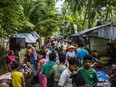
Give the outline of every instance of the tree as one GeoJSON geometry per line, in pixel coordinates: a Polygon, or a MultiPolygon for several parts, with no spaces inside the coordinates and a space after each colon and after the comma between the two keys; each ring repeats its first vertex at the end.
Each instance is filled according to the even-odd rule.
{"type": "Polygon", "coordinates": [[[31,30],[33,25],[32,25],[24,15],[23,11],[23,7],[18,3],[18,0],[9,0],[11,1],[7,0],[4,0],[0,1],[0,24],[1,28],[0,33],[1,33],[1,37],[6,37],[6,36],[14,34],[18,32],[22,32],[24,31],[31,30]]]}
{"type": "MultiPolygon", "coordinates": [[[[0,36],[6,36],[17,33],[22,32],[26,32],[37,31],[41,36],[45,36],[45,37],[53,35],[59,32],[64,35],[71,33],[70,34],[74,33],[74,24],[76,24],[78,28],[78,31],[81,31],[85,29],[90,28],[96,25],[97,21],[116,21],[115,16],[116,11],[115,10],[115,0],[65,0],[61,12],[58,12],[55,7],[55,0],[4,0],[0,0],[0,36]]],[[[56,0],[57,1],[59,0],[56,0]]]]}
{"type": "Polygon", "coordinates": [[[90,28],[96,25],[97,21],[109,21],[109,18],[110,20],[112,16],[114,17],[115,15],[114,14],[115,12],[114,7],[115,9],[114,0],[65,0],[67,1],[63,4],[68,3],[67,8],[68,12],[70,12],[69,16],[68,16],[71,20],[71,18],[74,19],[69,21],[71,22],[76,20],[76,24],[78,25],[79,31],[87,28],[90,28]]]}
{"type": "Polygon", "coordinates": [[[29,16],[30,20],[35,26],[34,30],[35,30],[39,33],[40,33],[41,36],[45,36],[46,37],[51,35],[55,32],[57,32],[58,28],[57,24],[58,24],[56,11],[55,7],[55,3],[54,0],[44,0],[46,1],[42,0],[44,1],[40,1],[35,4],[32,8],[29,13],[29,16]]]}

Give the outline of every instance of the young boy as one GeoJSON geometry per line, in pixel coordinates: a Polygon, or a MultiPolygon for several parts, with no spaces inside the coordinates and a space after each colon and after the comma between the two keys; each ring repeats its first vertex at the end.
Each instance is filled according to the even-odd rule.
{"type": "Polygon", "coordinates": [[[92,56],[88,55],[86,56],[85,56],[83,61],[84,65],[84,66],[78,69],[78,73],[82,74],[87,80],[87,87],[95,87],[97,84],[98,79],[96,73],[96,71],[92,68],[90,67],[92,63],[92,56]]]}
{"type": "Polygon", "coordinates": [[[79,66],[79,61],[75,58],[70,58],[68,62],[69,62],[69,67],[63,71],[60,77],[59,84],[58,82],[59,87],[72,87],[72,78],[70,78],[70,75],[73,74],[73,71],[76,71],[78,66],[79,66]]]}
{"type": "Polygon", "coordinates": [[[56,57],[56,54],[54,53],[50,53],[49,56],[49,61],[44,64],[42,68],[42,73],[45,74],[45,75],[47,79],[47,87],[53,87],[54,85],[54,80],[51,76],[50,78],[50,72],[54,65],[56,65],[55,61],[56,57]]]}
{"type": "Polygon", "coordinates": [[[13,79],[12,78],[13,87],[26,87],[26,85],[23,73],[22,73],[18,71],[17,71],[19,67],[19,63],[16,61],[15,61],[11,63],[11,70],[12,68],[11,72],[13,79]]]}
{"type": "Polygon", "coordinates": [[[54,75],[54,87],[58,87],[58,82],[60,78],[61,73],[66,69],[65,63],[66,59],[66,56],[64,55],[60,55],[59,58],[60,64],[59,65],[55,65],[52,69],[50,73],[50,75],[54,75]]]}

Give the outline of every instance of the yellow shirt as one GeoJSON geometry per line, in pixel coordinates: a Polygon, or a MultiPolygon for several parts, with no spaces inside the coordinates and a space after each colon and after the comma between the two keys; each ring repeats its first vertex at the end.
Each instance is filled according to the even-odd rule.
{"type": "Polygon", "coordinates": [[[30,57],[32,50],[31,48],[27,48],[26,55],[26,56],[30,57]]]}
{"type": "Polygon", "coordinates": [[[12,83],[14,87],[22,87],[22,82],[23,84],[22,79],[23,73],[16,71],[12,72],[11,73],[13,77],[12,82],[12,83]]]}

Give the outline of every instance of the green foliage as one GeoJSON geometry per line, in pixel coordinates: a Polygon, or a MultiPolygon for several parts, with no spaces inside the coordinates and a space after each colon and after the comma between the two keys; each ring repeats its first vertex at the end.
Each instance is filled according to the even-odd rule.
{"type": "MultiPolygon", "coordinates": [[[[45,36],[45,37],[53,35],[59,32],[60,33],[64,35],[74,33],[74,24],[77,24],[78,30],[79,31],[92,27],[96,25],[97,21],[110,21],[108,22],[116,21],[116,12],[115,7],[116,9],[115,2],[116,4],[115,0],[65,0],[65,2],[61,11],[59,12],[56,10],[55,5],[55,0],[4,0],[0,0],[0,37],[4,37],[17,33],[22,32],[24,33],[33,31],[33,30],[38,32],[41,36],[45,36]]],[[[57,1],[59,0],[56,0],[57,1]]]]}
{"type": "Polygon", "coordinates": [[[33,7],[37,0],[19,0],[19,4],[23,7],[24,11],[23,11],[25,16],[28,17],[30,9],[33,7]]]}
{"type": "Polygon", "coordinates": [[[23,12],[23,8],[20,4],[19,5],[17,0],[9,0],[11,1],[7,0],[2,0],[4,1],[0,1],[0,4],[4,4],[2,5],[4,6],[0,7],[0,25],[1,29],[0,34],[1,32],[1,37],[5,37],[9,35],[16,34],[14,33],[25,31],[26,28],[31,29],[31,27],[26,24],[29,23],[28,18],[25,17],[23,12]]]}
{"type": "Polygon", "coordinates": [[[57,26],[58,23],[56,13],[55,5],[54,0],[46,0],[44,1],[40,1],[35,4],[31,9],[29,13],[29,16],[30,20],[35,26],[34,30],[36,30],[41,36],[45,36],[45,37],[53,35],[53,33],[57,32],[58,28],[58,24],[57,26]]]}
{"type": "Polygon", "coordinates": [[[15,5],[15,9],[13,5],[11,6],[12,5],[5,7],[0,9],[0,13],[1,13],[0,17],[1,21],[0,20],[1,24],[0,22],[1,26],[1,27],[5,32],[6,30],[7,34],[12,34],[17,32],[15,31],[19,31],[21,29],[23,18],[23,16],[19,6],[17,5],[15,5]]]}
{"type": "MultiPolygon", "coordinates": [[[[74,28],[73,29],[72,24],[77,24],[78,28],[78,31],[82,31],[84,29],[90,28],[94,26],[95,26],[98,21],[109,21],[111,22],[116,21],[115,15],[116,11],[115,8],[116,6],[114,5],[115,1],[116,0],[66,0],[64,4],[63,12],[62,13],[66,12],[65,13],[64,15],[66,15],[65,22],[67,22],[67,20],[70,24],[68,29],[70,30],[68,31],[72,31],[74,28]]],[[[72,33],[74,33],[73,31],[72,33]]]]}

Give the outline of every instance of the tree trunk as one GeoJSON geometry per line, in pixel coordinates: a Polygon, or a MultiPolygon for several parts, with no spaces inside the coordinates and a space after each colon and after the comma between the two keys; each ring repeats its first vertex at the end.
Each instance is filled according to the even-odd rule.
{"type": "Polygon", "coordinates": [[[88,6],[87,4],[88,12],[88,28],[92,27],[91,26],[91,20],[90,15],[91,11],[90,6],[91,8],[91,0],[88,0],[88,6]]]}
{"type": "Polygon", "coordinates": [[[107,10],[106,16],[105,19],[106,22],[108,17],[110,5],[110,0],[107,0],[109,1],[105,4],[108,5],[107,10]]]}

